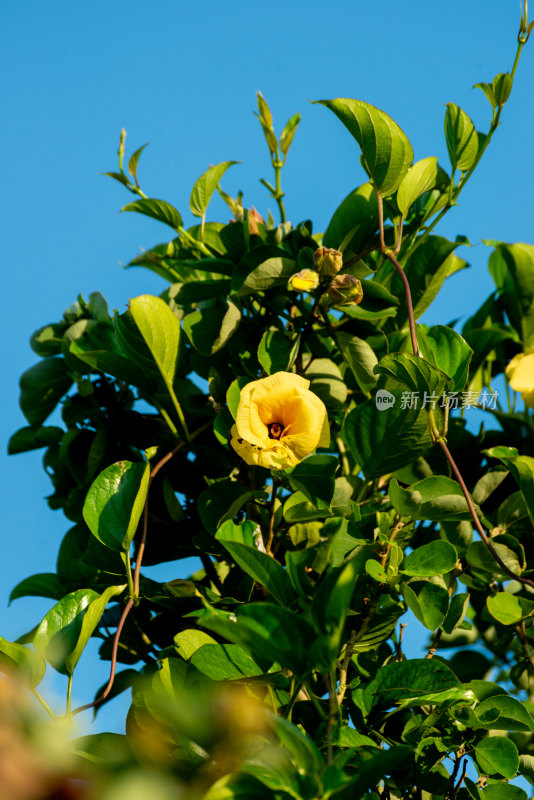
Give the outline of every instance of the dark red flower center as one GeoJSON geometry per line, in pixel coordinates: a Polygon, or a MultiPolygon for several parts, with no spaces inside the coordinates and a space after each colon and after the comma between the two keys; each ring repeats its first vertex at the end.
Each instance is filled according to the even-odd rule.
{"type": "Polygon", "coordinates": [[[283,432],[283,426],[277,422],[272,423],[268,424],[268,434],[269,438],[279,440],[283,432]]]}

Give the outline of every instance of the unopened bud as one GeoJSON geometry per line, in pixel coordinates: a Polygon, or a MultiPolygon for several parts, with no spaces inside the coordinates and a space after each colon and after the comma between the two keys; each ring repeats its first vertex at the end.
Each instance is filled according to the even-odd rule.
{"type": "Polygon", "coordinates": [[[343,265],[343,256],[341,252],[331,248],[327,248],[323,246],[317,249],[313,254],[314,265],[321,275],[331,277],[336,275],[341,269],[343,265]]]}
{"type": "Polygon", "coordinates": [[[249,227],[250,233],[257,235],[259,232],[258,223],[265,225],[265,222],[263,218],[256,209],[252,206],[248,213],[249,227]]]}
{"type": "Polygon", "coordinates": [[[329,287],[328,292],[329,297],[333,305],[346,305],[359,304],[363,297],[363,291],[360,280],[349,274],[340,274],[333,279],[329,287]]]}
{"type": "Polygon", "coordinates": [[[289,278],[289,283],[292,288],[297,291],[310,292],[318,288],[320,275],[315,271],[310,269],[304,269],[289,278]]]}

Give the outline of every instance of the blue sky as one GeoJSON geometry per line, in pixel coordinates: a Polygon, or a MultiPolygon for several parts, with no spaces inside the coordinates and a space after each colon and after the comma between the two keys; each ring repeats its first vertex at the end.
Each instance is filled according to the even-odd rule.
{"type": "MultiPolygon", "coordinates": [[[[173,202],[189,224],[188,200],[193,181],[211,164],[230,159],[243,162],[226,173],[222,186],[232,195],[242,188],[247,205],[277,214],[258,178],[271,178],[267,151],[254,111],[256,90],[261,89],[271,106],[278,130],[296,110],[303,115],[283,176],[288,217],[294,222],[313,217],[316,230],[323,230],[336,207],[350,190],[364,181],[354,142],[333,114],[307,100],[347,96],[370,102],[388,112],[410,137],[417,159],[435,154],[449,168],[443,133],[444,104],[452,100],[466,110],[482,131],[489,126],[490,108],[482,93],[470,87],[512,67],[520,11],[515,0],[450,0],[446,3],[344,0],[251,4],[206,0],[201,4],[187,0],[56,2],[6,0],[2,5],[0,32],[3,81],[0,90],[4,121],[1,144],[4,297],[1,340],[4,380],[1,398],[2,441],[25,423],[18,406],[18,376],[38,359],[27,344],[33,330],[56,319],[81,294],[102,291],[112,308],[124,309],[130,296],[163,291],[164,282],[147,272],[121,269],[120,264],[169,235],[159,224],[136,215],[116,214],[131,196],[102,173],[115,168],[120,127],[128,130],[127,152],[150,140],[138,170],[146,194],[173,202]]],[[[466,234],[475,246],[459,251],[473,266],[453,278],[425,319],[443,323],[471,312],[491,290],[484,239],[534,242],[533,213],[534,44],[525,47],[513,92],[495,139],[455,209],[439,228],[444,235],[466,234]]],[[[0,634],[12,639],[35,624],[52,603],[24,598],[5,608],[10,587],[29,574],[54,570],[57,547],[69,524],[42,499],[50,490],[39,452],[8,458],[1,454],[4,529],[0,576],[0,634]]],[[[86,702],[106,677],[107,665],[96,665],[89,656],[74,687],[75,701],[86,702]]],[[[119,714],[116,703],[102,713],[104,727],[114,726],[119,714]]],[[[226,219],[229,212],[216,199],[208,216],[226,219]]],[[[167,578],[179,576],[172,566],[167,578]]]]}

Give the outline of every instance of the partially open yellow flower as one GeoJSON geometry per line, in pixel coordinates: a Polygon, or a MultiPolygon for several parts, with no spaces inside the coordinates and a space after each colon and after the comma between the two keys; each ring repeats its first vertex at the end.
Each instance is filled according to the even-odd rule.
{"type": "Polygon", "coordinates": [[[534,352],[520,353],[513,358],[506,368],[506,376],[511,386],[514,390],[522,393],[522,398],[526,406],[534,408],[534,352]]]}
{"type": "Polygon", "coordinates": [[[231,429],[231,445],[248,464],[261,466],[269,469],[280,470],[294,466],[318,447],[329,447],[330,435],[326,409],[319,397],[309,390],[309,381],[295,374],[284,372],[279,372],[248,384],[241,390],[235,425],[231,429]]]}

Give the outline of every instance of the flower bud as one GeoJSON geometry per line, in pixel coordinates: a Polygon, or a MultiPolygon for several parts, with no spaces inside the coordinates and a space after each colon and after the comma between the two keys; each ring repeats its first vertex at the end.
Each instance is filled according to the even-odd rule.
{"type": "Polygon", "coordinates": [[[315,267],[319,272],[323,276],[333,277],[340,271],[343,265],[343,256],[341,252],[331,248],[327,248],[323,246],[317,249],[314,253],[313,258],[315,267]]]}
{"type": "Polygon", "coordinates": [[[349,274],[340,274],[333,279],[329,287],[328,292],[329,297],[333,305],[340,305],[359,304],[363,297],[363,291],[360,280],[349,274]]]}
{"type": "Polygon", "coordinates": [[[311,292],[317,288],[319,284],[319,273],[310,269],[304,269],[290,277],[289,282],[292,289],[296,290],[296,291],[311,292]]]}
{"type": "Polygon", "coordinates": [[[252,235],[259,233],[258,223],[265,225],[265,221],[256,209],[252,206],[248,213],[249,229],[252,235]]]}

